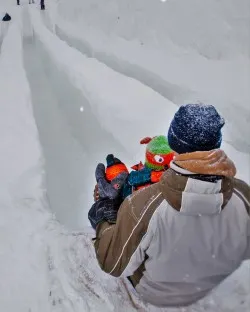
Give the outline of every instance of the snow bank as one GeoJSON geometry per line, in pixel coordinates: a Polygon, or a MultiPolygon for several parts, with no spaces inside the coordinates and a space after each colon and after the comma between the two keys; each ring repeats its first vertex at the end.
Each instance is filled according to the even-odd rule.
{"type": "MultiPolygon", "coordinates": [[[[16,186],[15,185],[28,169],[33,169],[40,168],[40,163],[41,153],[38,141],[37,130],[32,114],[32,107],[29,86],[27,82],[25,73],[22,62],[23,51],[22,50],[22,41],[20,29],[21,27],[20,19],[11,24],[2,46],[2,51],[0,61],[1,70],[0,73],[1,106],[2,104],[1,124],[0,122],[2,139],[4,147],[2,152],[7,154],[1,154],[6,163],[1,164],[1,176],[4,189],[16,186]]],[[[36,183],[33,187],[37,187],[36,183]]],[[[40,169],[39,174],[42,173],[40,169]]],[[[25,190],[21,187],[22,191],[25,190]]]]}
{"type": "Polygon", "coordinates": [[[17,20],[11,24],[2,46],[0,61],[0,83],[1,105],[0,139],[1,143],[0,184],[0,231],[1,235],[0,270],[1,279],[0,286],[0,310],[8,312],[17,311],[38,311],[41,304],[45,307],[44,311],[48,310],[48,305],[43,301],[46,296],[46,272],[39,270],[46,263],[44,258],[43,239],[41,232],[48,218],[48,214],[42,206],[42,201],[44,196],[41,160],[41,152],[38,140],[37,131],[32,113],[30,93],[22,62],[22,40],[20,30],[21,24],[17,20]]]}
{"type": "Polygon", "coordinates": [[[221,58],[238,56],[239,51],[242,55],[249,55],[249,31],[248,26],[250,14],[249,9],[249,1],[243,0],[240,3],[236,0],[222,0],[220,1],[212,0],[207,3],[203,3],[198,0],[188,0],[184,2],[180,0],[157,1],[153,0],[136,0],[130,3],[125,0],[118,1],[110,0],[105,1],[105,5],[98,0],[84,1],[75,0],[70,3],[64,0],[57,0],[59,11],[66,19],[79,21],[81,18],[83,25],[89,25],[100,28],[107,34],[115,34],[129,41],[136,40],[140,40],[147,44],[154,44],[158,48],[163,48],[168,49],[168,42],[171,41],[182,48],[195,50],[209,58],[217,59],[221,58]]]}
{"type": "Polygon", "coordinates": [[[196,0],[180,1],[172,0],[164,2],[152,0],[143,1],[139,0],[128,3],[124,0],[117,2],[113,0],[106,1],[104,6],[100,1],[83,1],[75,0],[71,2],[60,0],[58,4],[58,11],[62,17],[58,19],[58,33],[62,38],[66,37],[77,43],[77,47],[86,53],[93,55],[113,68],[143,82],[176,104],[181,104],[191,101],[200,101],[216,105],[226,118],[229,129],[227,140],[232,143],[241,151],[250,151],[250,146],[247,139],[250,116],[248,105],[250,94],[248,86],[250,82],[249,65],[249,44],[250,36],[249,25],[250,17],[247,0],[243,0],[240,6],[236,0],[211,1],[204,3],[196,0]]]}
{"type": "Polygon", "coordinates": [[[0,176],[0,272],[1,277],[0,286],[0,311],[9,312],[17,311],[22,312],[61,312],[118,311],[134,311],[133,305],[124,285],[119,280],[113,279],[101,271],[97,264],[91,240],[92,234],[85,233],[69,234],[58,224],[53,219],[46,202],[44,189],[42,156],[32,110],[31,96],[23,65],[23,55],[20,19],[12,23],[3,43],[0,61],[0,84],[1,104],[0,129],[1,151],[0,176]]]}

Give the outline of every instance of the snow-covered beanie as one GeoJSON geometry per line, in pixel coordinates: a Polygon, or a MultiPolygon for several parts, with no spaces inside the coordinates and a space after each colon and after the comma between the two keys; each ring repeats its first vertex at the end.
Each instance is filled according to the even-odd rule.
{"type": "Polygon", "coordinates": [[[166,136],[162,135],[158,136],[156,136],[152,138],[148,137],[145,138],[140,141],[141,144],[147,144],[146,150],[145,165],[148,168],[155,170],[162,170],[169,166],[169,165],[173,158],[173,152],[170,147],[166,136]]]}
{"type": "Polygon", "coordinates": [[[220,116],[215,107],[211,105],[195,104],[188,104],[180,107],[176,113],[173,119],[169,128],[168,135],[168,141],[171,148],[176,152],[180,154],[198,151],[207,151],[219,148],[221,144],[222,140],[222,136],[221,129],[225,123],[224,119],[220,116]]]}

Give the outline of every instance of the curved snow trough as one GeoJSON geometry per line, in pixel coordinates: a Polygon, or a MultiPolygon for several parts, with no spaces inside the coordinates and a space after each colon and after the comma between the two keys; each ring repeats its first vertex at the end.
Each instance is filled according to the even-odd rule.
{"type": "Polygon", "coordinates": [[[101,272],[96,262],[90,234],[86,231],[82,233],[68,233],[51,217],[45,195],[45,187],[43,179],[43,157],[39,141],[38,133],[33,114],[31,94],[23,63],[23,52],[29,56],[29,51],[23,50],[22,45],[21,23],[19,19],[10,25],[9,30],[4,39],[0,59],[0,92],[1,96],[0,135],[1,147],[0,178],[0,230],[1,236],[0,259],[0,311],[72,312],[111,311],[135,311],[133,304],[124,284],[118,280],[113,279],[101,272]]]}
{"type": "Polygon", "coordinates": [[[168,121],[164,120],[154,124],[150,121],[158,118],[158,113],[151,104],[156,102],[162,113],[166,115],[169,122],[175,112],[175,106],[155,92],[136,81],[115,72],[95,59],[90,59],[60,40],[43,25],[39,12],[31,9],[31,16],[34,29],[34,39],[32,44],[25,43],[25,65],[29,81],[31,85],[34,111],[44,152],[49,202],[52,208],[56,213],[60,221],[71,227],[78,228],[87,221],[86,215],[92,200],[92,191],[94,184],[94,170],[97,163],[105,160],[105,157],[110,151],[128,163],[141,159],[139,140],[149,133],[154,134],[165,133],[168,121]],[[129,108],[132,103],[136,104],[131,112],[129,108]]]}

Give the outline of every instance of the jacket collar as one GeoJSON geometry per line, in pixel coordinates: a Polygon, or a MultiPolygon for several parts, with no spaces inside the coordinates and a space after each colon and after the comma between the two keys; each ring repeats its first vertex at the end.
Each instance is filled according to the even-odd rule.
{"type": "Polygon", "coordinates": [[[222,176],[215,175],[201,174],[192,172],[180,167],[180,166],[177,165],[172,161],[170,165],[170,168],[184,176],[194,178],[192,179],[197,179],[203,181],[212,182],[214,183],[223,178],[222,177],[222,176]]]}
{"type": "Polygon", "coordinates": [[[164,173],[159,184],[160,191],[161,191],[165,200],[176,210],[188,215],[206,215],[219,213],[226,205],[232,196],[233,190],[233,179],[231,178],[223,177],[214,183],[199,180],[192,178],[192,172],[185,172],[188,175],[183,175],[182,167],[176,171],[172,168],[178,169],[175,166],[172,167],[164,173]]]}
{"type": "Polygon", "coordinates": [[[175,166],[176,165],[184,169],[190,171],[188,172],[204,175],[212,175],[219,176],[234,177],[236,174],[236,169],[234,164],[232,160],[227,156],[223,150],[219,149],[208,151],[199,151],[190,153],[180,154],[174,157],[175,166]]]}

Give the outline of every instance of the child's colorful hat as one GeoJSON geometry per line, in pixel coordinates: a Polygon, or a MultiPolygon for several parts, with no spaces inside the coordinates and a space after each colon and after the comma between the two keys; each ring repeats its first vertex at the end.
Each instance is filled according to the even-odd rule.
{"type": "Polygon", "coordinates": [[[173,160],[174,154],[169,145],[166,136],[162,135],[158,136],[156,136],[152,138],[148,137],[145,138],[140,141],[141,144],[147,144],[146,151],[146,153],[145,166],[151,169],[156,170],[163,170],[167,167],[169,167],[171,161],[173,160]]]}
{"type": "Polygon", "coordinates": [[[121,172],[129,173],[127,168],[125,164],[121,162],[118,158],[115,158],[113,154],[109,154],[106,159],[107,163],[106,174],[106,179],[109,181],[111,181],[118,176],[121,172]]]}

